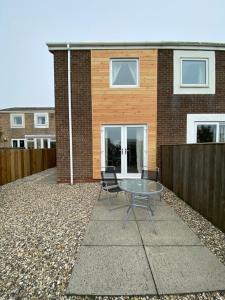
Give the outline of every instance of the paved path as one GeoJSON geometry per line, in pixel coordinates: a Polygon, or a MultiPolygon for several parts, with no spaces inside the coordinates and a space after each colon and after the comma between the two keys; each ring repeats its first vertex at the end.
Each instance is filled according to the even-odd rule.
{"type": "MultiPolygon", "coordinates": [[[[125,228],[122,228],[122,222],[126,213],[126,208],[110,211],[110,206],[108,200],[103,200],[96,203],[93,212],[92,217],[87,229],[85,238],[74,267],[67,291],[68,295],[139,295],[155,295],[189,293],[225,290],[225,267],[200,241],[190,229],[165,202],[154,200],[155,215],[150,223],[147,212],[140,208],[136,208],[125,228]],[[155,227],[156,234],[153,229],[153,222],[155,227]]],[[[119,199],[111,201],[115,206],[125,203],[125,198],[121,195],[119,199]]]]}

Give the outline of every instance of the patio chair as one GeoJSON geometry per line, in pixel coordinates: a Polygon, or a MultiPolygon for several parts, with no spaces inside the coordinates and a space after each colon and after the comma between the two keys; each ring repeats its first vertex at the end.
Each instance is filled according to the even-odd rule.
{"type": "Polygon", "coordinates": [[[116,194],[115,198],[121,190],[118,185],[117,176],[116,177],[115,167],[113,166],[107,166],[106,168],[105,166],[105,171],[101,171],[101,187],[98,200],[100,200],[100,198],[102,190],[106,191],[109,193],[116,193],[116,194]]]}
{"type": "Polygon", "coordinates": [[[142,179],[146,179],[155,181],[159,181],[159,169],[157,166],[155,170],[146,170],[142,169],[141,177],[142,179]]]}
{"type": "MultiPolygon", "coordinates": [[[[110,203],[110,199],[117,198],[118,194],[118,193],[123,192],[120,188],[118,184],[117,176],[116,174],[115,167],[113,166],[107,166],[106,168],[105,166],[105,171],[101,171],[101,179],[102,177],[101,183],[100,194],[99,192],[98,202],[101,198],[101,193],[103,190],[109,193],[116,194],[115,196],[110,197],[106,198],[109,200],[110,203]]],[[[124,207],[128,206],[127,203],[126,205],[122,205],[109,209],[111,210],[115,210],[115,209],[124,207]]]]}
{"type": "MultiPolygon", "coordinates": [[[[154,181],[158,182],[160,177],[160,172],[159,167],[156,167],[155,170],[146,170],[142,169],[141,178],[141,179],[145,179],[154,181]]],[[[160,195],[160,202],[161,200],[161,193],[160,195]]]]}

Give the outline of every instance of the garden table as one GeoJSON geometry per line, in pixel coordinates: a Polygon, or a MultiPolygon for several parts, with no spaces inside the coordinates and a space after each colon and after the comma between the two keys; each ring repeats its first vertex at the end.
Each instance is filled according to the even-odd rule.
{"type": "Polygon", "coordinates": [[[127,211],[127,215],[124,221],[124,227],[129,218],[130,214],[134,207],[139,207],[147,209],[148,212],[150,217],[154,215],[154,213],[150,202],[152,198],[152,196],[159,195],[160,195],[163,189],[163,185],[158,182],[153,181],[145,179],[124,179],[118,182],[120,189],[130,194],[130,204],[127,211]]]}

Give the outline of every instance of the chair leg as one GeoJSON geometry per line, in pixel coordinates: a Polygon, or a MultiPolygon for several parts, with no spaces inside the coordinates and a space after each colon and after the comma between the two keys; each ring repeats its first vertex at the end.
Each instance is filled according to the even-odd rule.
{"type": "Polygon", "coordinates": [[[128,212],[126,217],[123,223],[123,224],[122,228],[125,229],[126,224],[129,219],[131,212],[133,209],[133,207],[131,206],[129,206],[128,212]]]}
{"type": "Polygon", "coordinates": [[[102,185],[101,185],[99,194],[98,199],[99,202],[100,200],[100,198],[102,190],[102,185]]]}

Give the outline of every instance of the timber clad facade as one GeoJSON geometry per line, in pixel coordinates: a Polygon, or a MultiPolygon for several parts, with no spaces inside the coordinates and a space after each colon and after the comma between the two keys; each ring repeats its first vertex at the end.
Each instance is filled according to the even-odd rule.
{"type": "Polygon", "coordinates": [[[83,45],[72,45],[69,53],[65,45],[47,45],[54,56],[56,127],[57,149],[57,169],[59,182],[71,182],[70,157],[70,151],[72,151],[73,175],[73,182],[99,180],[101,170],[108,165],[116,165],[118,176],[132,178],[140,176],[140,168],[153,170],[160,165],[160,145],[196,142],[204,142],[204,138],[209,142],[225,142],[225,45],[202,45],[193,43],[193,49],[188,45],[176,46],[175,44],[167,45],[128,45],[111,44],[103,46],[83,45]],[[72,150],[69,143],[69,118],[68,95],[69,91],[71,96],[72,150]],[[71,89],[68,88],[68,53],[70,57],[70,67],[71,89]],[[122,86],[118,85],[118,81],[128,80],[129,84],[122,86]],[[175,76],[182,81],[175,90],[175,76]],[[182,63],[181,75],[176,76],[177,68],[182,63]],[[180,56],[182,60],[176,62],[175,58],[180,56]]]}

